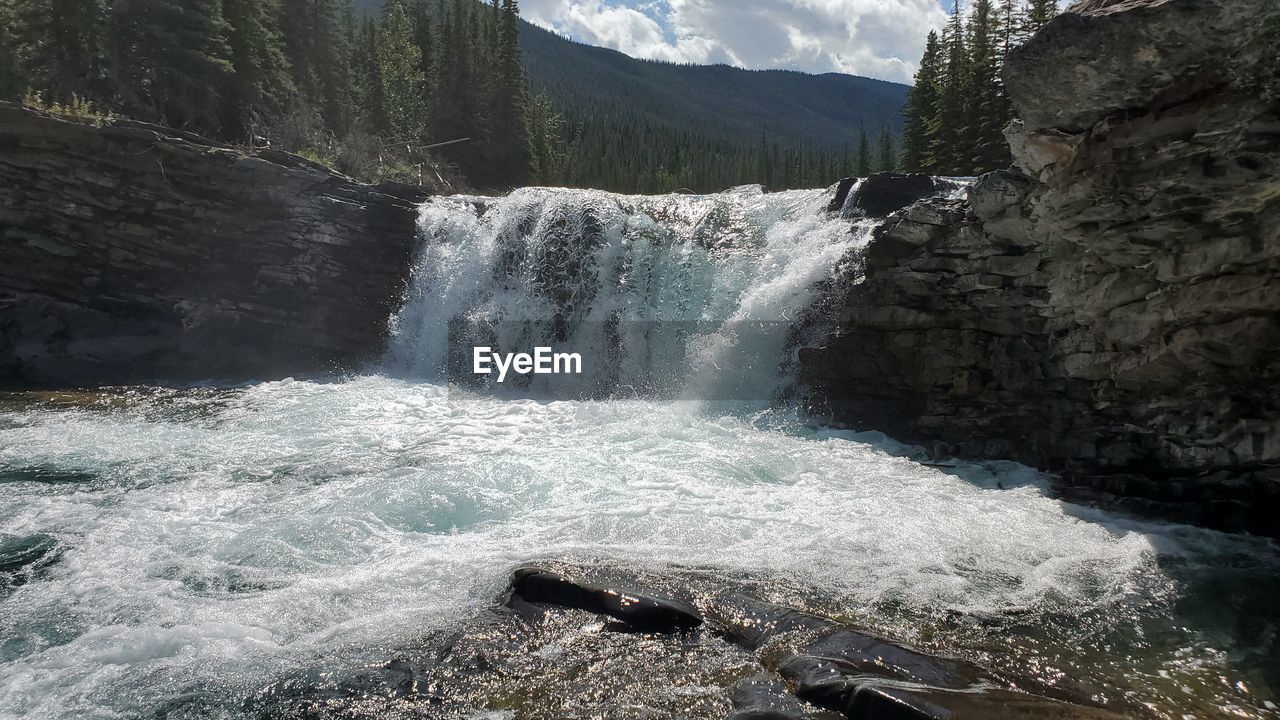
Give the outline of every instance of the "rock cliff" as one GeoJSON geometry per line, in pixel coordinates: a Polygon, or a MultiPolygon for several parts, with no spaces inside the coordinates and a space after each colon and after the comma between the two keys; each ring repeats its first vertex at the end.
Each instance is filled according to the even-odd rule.
{"type": "Polygon", "coordinates": [[[0,386],[106,384],[164,380],[267,378],[310,371],[352,367],[379,350],[390,312],[401,295],[414,242],[418,188],[361,185],[301,158],[270,150],[251,154],[161,127],[123,121],[98,126],[70,121],[10,105],[0,107],[0,386]]]}
{"type": "Polygon", "coordinates": [[[1008,456],[1061,472],[1057,489],[1067,497],[1218,527],[1280,536],[1280,150],[1280,109],[1248,82],[1262,64],[1276,62],[1252,37],[1280,15],[1268,0],[1090,0],[1070,8],[1011,56],[1005,79],[1019,119],[1006,131],[1018,168],[982,176],[964,201],[926,200],[891,216],[867,249],[865,281],[850,290],[838,333],[821,348],[803,353],[804,372],[834,419],[930,443],[938,454],[1008,456]]]}

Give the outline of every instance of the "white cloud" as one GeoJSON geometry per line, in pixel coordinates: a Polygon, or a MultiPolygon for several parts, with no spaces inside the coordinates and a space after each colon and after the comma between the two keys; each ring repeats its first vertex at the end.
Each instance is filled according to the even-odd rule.
{"type": "Polygon", "coordinates": [[[587,43],[610,47],[637,57],[699,63],[722,62],[753,69],[782,68],[818,73],[841,72],[909,83],[916,68],[928,30],[941,27],[947,17],[936,0],[647,0],[623,5],[622,0],[524,0],[521,10],[527,19],[587,43]]]}

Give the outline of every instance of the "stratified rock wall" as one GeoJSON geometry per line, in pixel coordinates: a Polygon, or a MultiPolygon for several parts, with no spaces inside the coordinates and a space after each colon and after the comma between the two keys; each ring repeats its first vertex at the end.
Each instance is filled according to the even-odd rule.
{"type": "Polygon", "coordinates": [[[805,353],[805,371],[835,418],[939,445],[938,452],[1009,456],[1064,472],[1060,488],[1066,495],[1216,526],[1280,536],[1280,134],[1280,112],[1239,81],[1254,61],[1241,39],[1278,12],[1267,0],[1092,0],[1069,9],[1013,55],[1005,75],[1019,118],[1007,131],[1018,169],[980,177],[965,202],[927,200],[891,217],[866,252],[866,281],[851,291],[841,331],[822,349],[805,353]]]}
{"type": "Polygon", "coordinates": [[[402,294],[415,239],[417,189],[364,186],[292,155],[268,151],[253,155],[160,127],[124,122],[99,127],[71,122],[10,105],[0,105],[0,376],[0,386],[58,386],[156,381],[265,378],[353,366],[381,351],[388,318],[402,294]]]}

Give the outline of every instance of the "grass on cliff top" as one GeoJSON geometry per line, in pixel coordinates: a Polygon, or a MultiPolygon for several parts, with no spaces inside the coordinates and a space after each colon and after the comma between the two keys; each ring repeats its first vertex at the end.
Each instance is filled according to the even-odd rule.
{"type": "Polygon", "coordinates": [[[99,127],[112,122],[119,117],[113,113],[100,111],[96,109],[92,102],[73,93],[70,101],[66,103],[56,102],[48,103],[40,91],[28,90],[21,102],[23,106],[35,110],[55,115],[64,119],[93,125],[99,127]]]}
{"type": "MultiPolygon", "coordinates": [[[[328,133],[297,133],[298,142],[284,142],[282,149],[365,183],[398,182],[423,187],[435,192],[461,192],[470,190],[456,169],[406,144],[384,144],[380,138],[353,130],[340,140],[328,133]]],[[[101,127],[124,117],[108,111],[101,111],[89,100],[73,94],[69,102],[49,102],[41,91],[28,90],[20,103],[25,107],[71,121],[101,127]]],[[[252,153],[256,148],[249,145],[240,145],[245,152],[252,153]]]]}

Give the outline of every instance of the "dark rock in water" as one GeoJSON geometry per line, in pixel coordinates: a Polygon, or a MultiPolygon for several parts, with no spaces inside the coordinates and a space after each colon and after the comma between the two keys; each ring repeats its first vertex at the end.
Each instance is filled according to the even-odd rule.
{"type": "Polygon", "coordinates": [[[829,204],[827,208],[827,212],[838,212],[842,211],[848,199],[849,193],[859,178],[843,178],[839,181],[835,195],[833,199],[829,204]]]}
{"type": "Polygon", "coordinates": [[[850,211],[860,211],[864,216],[878,218],[884,217],[936,192],[935,182],[929,175],[913,174],[908,175],[884,172],[870,176],[861,183],[854,194],[850,211]]]}
{"type": "Polygon", "coordinates": [[[729,689],[729,698],[735,710],[728,720],[805,720],[812,717],[801,702],[789,692],[785,684],[775,675],[768,673],[761,673],[744,679],[729,689]]]}
{"type": "Polygon", "coordinates": [[[837,630],[833,634],[804,647],[780,665],[777,671],[794,686],[797,696],[822,707],[839,709],[845,707],[866,678],[923,684],[937,688],[962,689],[976,686],[990,678],[980,668],[952,659],[921,654],[870,636],[850,630],[837,630]]]}
{"type": "Polygon", "coordinates": [[[752,649],[761,648],[782,637],[799,638],[791,652],[781,655],[776,670],[793,688],[798,697],[817,706],[841,711],[848,706],[860,685],[870,678],[899,682],[920,683],[935,687],[962,689],[993,681],[990,675],[977,666],[958,660],[920,653],[819,617],[757,600],[743,594],[729,594],[718,599],[711,609],[711,619],[725,636],[752,649]]]}
{"type": "Polygon", "coordinates": [[[814,637],[834,629],[830,621],[793,609],[761,601],[742,593],[730,591],[722,595],[707,609],[708,619],[715,624],[717,631],[736,643],[753,650],[759,649],[776,636],[784,634],[803,634],[810,637],[814,637]]]}
{"type": "Polygon", "coordinates": [[[730,592],[717,596],[707,609],[708,621],[725,637],[772,660],[765,665],[785,680],[799,699],[818,707],[840,712],[847,718],[918,720],[964,718],[991,720],[1010,718],[1080,718],[1118,720],[1114,712],[1091,706],[1085,689],[1043,688],[1044,696],[999,689],[1018,684],[964,660],[919,652],[901,645],[824,618],[755,599],[742,593],[730,592]]]}
{"type": "Polygon", "coordinates": [[[1012,687],[1042,690],[1033,678],[1006,679],[962,660],[921,653],[823,617],[757,600],[737,588],[723,589],[723,578],[685,572],[668,576],[624,572],[614,567],[557,566],[555,571],[530,567],[514,572],[508,605],[483,610],[450,636],[433,636],[423,646],[397,649],[398,661],[359,668],[302,674],[281,681],[255,696],[251,709],[259,717],[369,719],[395,717],[473,717],[482,712],[507,711],[517,718],[642,717],[665,720],[935,720],[1119,720],[1113,712],[1097,708],[1088,694],[1058,685],[1030,695],[1012,687]],[[652,593],[617,592],[652,610],[658,618],[632,615],[601,597],[614,585],[684,592],[696,598],[707,619],[701,632],[618,633],[581,610],[675,628],[698,617],[688,605],[656,599],[652,593]]]}
{"type": "MultiPolygon", "coordinates": [[[[403,660],[396,659],[381,664],[337,672],[330,670],[313,670],[297,673],[279,680],[257,692],[244,703],[244,715],[269,720],[319,720],[323,718],[393,718],[418,716],[430,699],[418,691],[425,682],[420,669],[403,660]]],[[[213,707],[206,707],[200,714],[192,713],[191,717],[219,715],[213,707]]]]}
{"type": "Polygon", "coordinates": [[[854,693],[845,713],[850,720],[948,720],[953,714],[943,708],[928,703],[913,701],[900,691],[870,686],[862,686],[854,693]]]}
{"type": "Polygon", "coordinates": [[[885,678],[924,684],[940,688],[961,688],[973,686],[989,679],[990,675],[977,666],[958,660],[917,652],[874,636],[843,628],[831,622],[831,627],[840,629],[805,647],[803,658],[812,662],[812,667],[828,669],[834,667],[844,674],[874,675],[885,678]]]}
{"type": "Polygon", "coordinates": [[[982,681],[988,677],[979,667],[965,662],[916,652],[878,637],[857,631],[827,619],[756,599],[741,593],[732,593],[719,597],[708,611],[718,630],[734,641],[755,650],[782,636],[805,637],[809,641],[782,662],[781,674],[797,684],[819,688],[829,677],[865,673],[889,679],[921,682],[937,687],[964,688],[982,681]]]}
{"type": "Polygon", "coordinates": [[[703,620],[693,606],[677,600],[657,598],[614,588],[598,587],[586,584],[537,568],[523,568],[513,572],[511,594],[524,602],[551,604],[610,616],[638,630],[653,632],[675,632],[693,629],[702,624],[703,620]]]}
{"type": "Polygon", "coordinates": [[[587,587],[560,575],[537,568],[522,568],[513,572],[511,580],[511,594],[526,602],[551,604],[596,613],[603,613],[603,607],[595,589],[587,587]]]}

